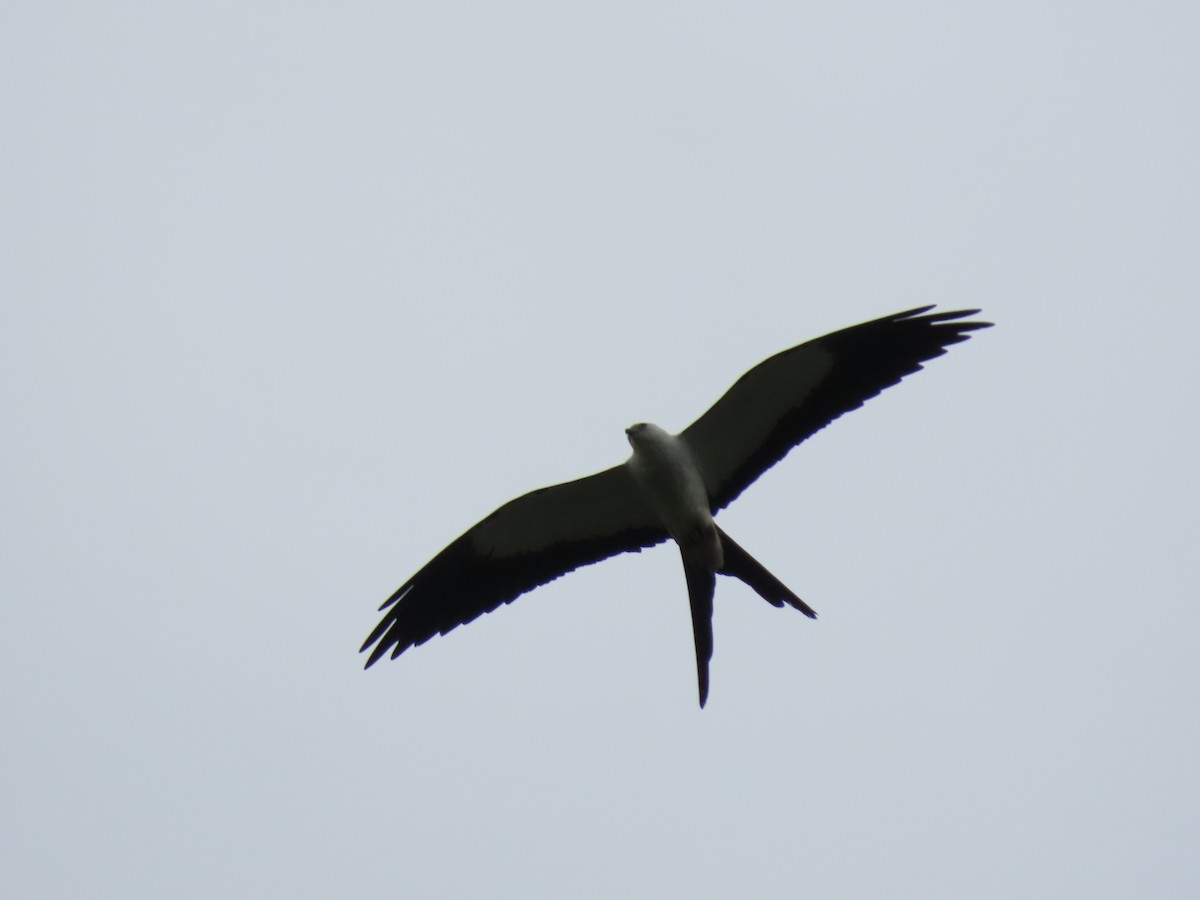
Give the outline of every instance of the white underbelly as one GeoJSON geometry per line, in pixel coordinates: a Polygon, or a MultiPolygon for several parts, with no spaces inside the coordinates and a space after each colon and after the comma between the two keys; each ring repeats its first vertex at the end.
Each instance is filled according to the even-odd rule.
{"type": "Polygon", "coordinates": [[[681,542],[699,530],[706,530],[712,522],[708,493],[698,466],[686,444],[674,436],[663,433],[652,440],[641,441],[635,446],[633,455],[626,464],[635,482],[654,508],[664,526],[676,540],[681,542]]]}

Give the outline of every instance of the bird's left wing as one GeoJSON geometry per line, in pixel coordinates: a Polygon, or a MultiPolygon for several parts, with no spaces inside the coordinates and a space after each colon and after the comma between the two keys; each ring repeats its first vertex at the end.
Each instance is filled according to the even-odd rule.
{"type": "Polygon", "coordinates": [[[834,420],[922,367],[923,363],[943,354],[948,346],[966,340],[973,331],[991,326],[988,322],[962,321],[979,310],[932,312],[926,306],[847,328],[778,353],[747,372],[702,416],[680,434],[697,460],[709,491],[713,512],[725,507],[766,470],[785,456],[789,450],[834,420]]]}
{"type": "Polygon", "coordinates": [[[522,594],[575,569],[623,552],[637,551],[664,541],[669,536],[623,465],[578,480],[533,491],[502,506],[445,548],[399,589],[380,607],[386,614],[363,644],[362,652],[375,645],[365,665],[369,667],[390,650],[392,657],[510,602],[522,594]]]}

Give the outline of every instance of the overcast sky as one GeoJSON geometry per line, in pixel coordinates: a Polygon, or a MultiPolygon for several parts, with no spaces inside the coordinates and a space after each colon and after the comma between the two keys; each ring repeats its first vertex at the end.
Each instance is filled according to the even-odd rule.
{"type": "Polygon", "coordinates": [[[6,3],[0,16],[0,373],[3,558],[0,639],[0,895],[16,898],[647,897],[1182,898],[1200,895],[1200,605],[1197,594],[1200,271],[1200,8],[1194,2],[756,3],[6,3]],[[389,593],[474,521],[525,490],[592,473],[628,457],[624,427],[644,419],[678,431],[767,355],[838,328],[928,303],[982,309],[995,325],[801,446],[720,516],[723,527],[822,614],[818,622],[769,606],[731,578],[718,583],[711,696],[699,711],[684,573],[671,545],[582,570],[364,674],[357,650],[389,593]]]}

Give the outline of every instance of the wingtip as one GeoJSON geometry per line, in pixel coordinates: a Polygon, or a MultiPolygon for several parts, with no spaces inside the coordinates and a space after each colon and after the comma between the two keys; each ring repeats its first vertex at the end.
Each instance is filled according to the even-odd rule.
{"type": "MultiPolygon", "coordinates": [[[[937,308],[931,305],[903,314],[903,317],[919,316],[927,322],[949,322],[977,315],[982,312],[981,308],[931,311],[937,308]]],[[[969,324],[973,326],[977,324],[987,327],[993,323],[963,323],[964,325],[969,324]]]]}
{"type": "Polygon", "coordinates": [[[935,308],[935,304],[929,304],[900,312],[886,318],[897,320],[911,318],[924,314],[935,308]]]}
{"type": "MultiPolygon", "coordinates": [[[[931,304],[914,308],[883,318],[880,322],[889,320],[895,322],[906,320],[919,319],[925,322],[934,323],[951,322],[980,314],[983,309],[977,308],[950,310],[938,310],[936,304],[931,304]]],[[[995,323],[987,322],[961,323],[955,327],[973,329],[991,327],[995,323]]]]}
{"type": "Polygon", "coordinates": [[[413,583],[410,581],[396,590],[393,594],[378,607],[378,611],[382,612],[398,602],[412,589],[413,583]]]}
{"type": "Polygon", "coordinates": [[[364,665],[364,670],[368,669],[378,662],[390,647],[390,643],[380,639],[380,635],[372,634],[358,651],[362,653],[375,646],[364,665]]]}

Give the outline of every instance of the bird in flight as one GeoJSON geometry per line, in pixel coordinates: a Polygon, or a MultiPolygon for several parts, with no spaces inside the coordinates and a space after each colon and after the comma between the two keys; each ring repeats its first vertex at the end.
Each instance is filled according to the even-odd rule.
{"type": "Polygon", "coordinates": [[[719,528],[712,518],[800,442],[897,382],[991,322],[963,321],[980,310],[937,312],[926,306],[847,328],[778,353],[747,372],[702,416],[676,436],[653,424],[638,423],[625,430],[633,453],[623,464],[581,479],[533,491],[501,506],[436,555],[379,608],[387,611],[359,651],[371,648],[367,669],[389,651],[393,658],[575,569],[624,552],[637,552],[673,538],[680,549],[691,608],[701,708],[707,700],[713,643],[712,620],[716,574],[739,578],[774,607],[791,606],[813,619],[817,613],[719,528]]]}

